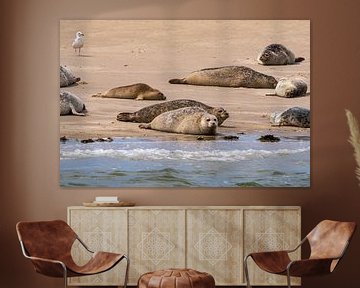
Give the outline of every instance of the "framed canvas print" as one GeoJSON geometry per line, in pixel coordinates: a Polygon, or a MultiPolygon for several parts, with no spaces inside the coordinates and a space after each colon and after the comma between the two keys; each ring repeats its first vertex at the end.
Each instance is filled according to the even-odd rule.
{"type": "Polygon", "coordinates": [[[310,187],[310,20],[61,20],[60,28],[60,186],[65,187],[310,187]]]}

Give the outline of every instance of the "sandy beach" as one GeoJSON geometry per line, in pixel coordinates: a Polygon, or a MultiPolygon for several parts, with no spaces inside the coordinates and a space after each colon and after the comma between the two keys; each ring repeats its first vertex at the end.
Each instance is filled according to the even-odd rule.
{"type": "Polygon", "coordinates": [[[90,96],[114,87],[138,83],[145,83],[161,91],[169,100],[182,99],[193,99],[211,106],[224,107],[231,115],[218,130],[218,135],[236,135],[243,132],[250,133],[310,136],[310,129],[291,127],[272,127],[269,121],[269,116],[272,112],[281,111],[294,106],[310,108],[310,96],[287,98],[264,96],[274,90],[267,89],[231,88],[168,84],[170,78],[181,78],[198,69],[231,65],[246,66],[279,79],[283,77],[300,76],[305,78],[310,92],[310,21],[152,21],[135,20],[131,21],[115,21],[61,20],[60,25],[60,64],[69,67],[81,80],[78,84],[60,89],[77,94],[85,103],[88,113],[86,117],[72,116],[60,116],[60,136],[82,139],[97,137],[115,137],[120,136],[180,138],[185,136],[169,133],[139,129],[138,123],[120,122],[115,119],[119,112],[132,112],[162,101],[141,101],[118,99],[95,98],[90,96]],[[303,56],[306,60],[296,65],[278,66],[263,66],[256,62],[257,54],[270,43],[280,43],[290,48],[297,56],[303,56]],[[70,46],[77,31],[82,31],[85,35],[85,44],[79,57],[70,46]]]}

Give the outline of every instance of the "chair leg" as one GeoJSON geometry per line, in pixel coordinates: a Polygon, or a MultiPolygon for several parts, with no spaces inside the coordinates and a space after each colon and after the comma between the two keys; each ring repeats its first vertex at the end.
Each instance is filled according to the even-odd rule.
{"type": "Polygon", "coordinates": [[[247,262],[247,260],[250,255],[247,255],[244,259],[244,270],[245,276],[247,287],[247,288],[251,288],[249,277],[247,262]]]}
{"type": "Polygon", "coordinates": [[[127,288],[127,284],[128,280],[129,269],[130,259],[126,256],[123,257],[126,259],[126,270],[125,275],[124,284],[123,288],[127,288]]]}
{"type": "Polygon", "coordinates": [[[64,278],[64,287],[67,288],[68,287],[67,282],[67,270],[65,265],[63,264],[61,264],[64,270],[64,274],[63,272],[64,278]]]}
{"type": "Polygon", "coordinates": [[[290,276],[289,269],[287,269],[287,280],[288,288],[291,288],[291,280],[290,276]]]}

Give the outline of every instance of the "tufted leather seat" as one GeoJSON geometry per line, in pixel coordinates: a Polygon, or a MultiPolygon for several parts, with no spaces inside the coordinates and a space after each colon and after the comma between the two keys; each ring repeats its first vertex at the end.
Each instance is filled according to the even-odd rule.
{"type": "Polygon", "coordinates": [[[192,269],[165,269],[167,270],[162,270],[151,272],[146,273],[141,276],[138,281],[138,288],[197,288],[215,288],[215,281],[212,275],[204,272],[200,272],[192,269]]]}

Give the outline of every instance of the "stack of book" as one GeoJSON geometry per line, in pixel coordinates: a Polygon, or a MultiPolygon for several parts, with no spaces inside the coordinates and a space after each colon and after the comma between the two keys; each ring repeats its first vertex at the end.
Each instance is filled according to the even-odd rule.
{"type": "Polygon", "coordinates": [[[100,196],[95,198],[95,202],[94,200],[93,203],[101,204],[110,203],[119,203],[118,197],[116,196],[100,196]]]}

